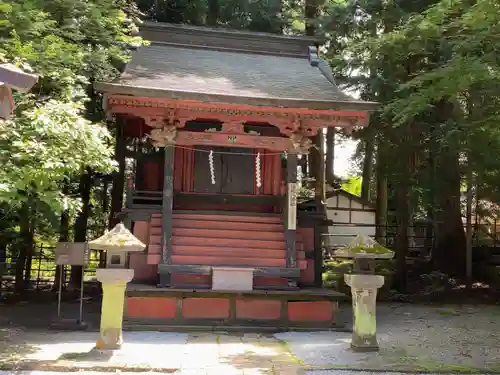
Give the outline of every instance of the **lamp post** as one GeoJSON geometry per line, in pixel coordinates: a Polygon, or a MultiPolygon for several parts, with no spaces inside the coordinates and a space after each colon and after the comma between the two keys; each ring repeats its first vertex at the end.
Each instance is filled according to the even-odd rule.
{"type": "Polygon", "coordinates": [[[12,96],[12,89],[22,92],[28,92],[36,83],[38,79],[38,76],[33,74],[27,73],[11,64],[0,64],[0,119],[8,120],[12,115],[14,108],[14,102],[12,96]]]}

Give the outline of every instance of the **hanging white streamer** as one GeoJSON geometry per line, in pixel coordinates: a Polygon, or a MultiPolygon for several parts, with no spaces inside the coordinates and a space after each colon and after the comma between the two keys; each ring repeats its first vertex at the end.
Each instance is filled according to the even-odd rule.
{"type": "Polygon", "coordinates": [[[209,164],[211,180],[211,183],[214,184],[216,183],[215,176],[214,163],[213,154],[213,150],[211,150],[209,154],[209,164]]]}
{"type": "Polygon", "coordinates": [[[256,186],[260,188],[262,186],[261,175],[261,171],[260,156],[260,152],[258,152],[256,156],[256,186]]]}

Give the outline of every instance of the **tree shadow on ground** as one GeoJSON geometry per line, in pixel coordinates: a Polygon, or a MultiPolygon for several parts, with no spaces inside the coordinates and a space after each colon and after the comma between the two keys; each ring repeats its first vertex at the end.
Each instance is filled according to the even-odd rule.
{"type": "Polygon", "coordinates": [[[61,361],[84,362],[90,362],[88,361],[99,363],[105,363],[109,361],[113,356],[113,351],[108,351],[98,350],[97,348],[93,348],[89,351],[85,352],[63,353],[56,361],[61,361]]]}
{"type": "Polygon", "coordinates": [[[24,330],[14,327],[8,327],[4,328],[0,328],[0,369],[14,369],[18,366],[21,365],[27,355],[34,353],[38,350],[36,346],[28,343],[23,339],[24,330]]]}
{"type": "Polygon", "coordinates": [[[301,367],[297,360],[295,359],[287,353],[278,353],[264,354],[255,352],[251,350],[244,351],[246,352],[224,356],[220,357],[220,363],[229,365],[238,370],[244,371],[251,371],[263,375],[269,375],[288,374],[301,375],[306,373],[301,367]]]}

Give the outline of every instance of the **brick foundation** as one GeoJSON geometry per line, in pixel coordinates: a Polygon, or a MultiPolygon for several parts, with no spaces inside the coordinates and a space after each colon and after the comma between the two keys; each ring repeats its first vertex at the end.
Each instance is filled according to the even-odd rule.
{"type": "Polygon", "coordinates": [[[264,294],[253,297],[225,293],[218,294],[211,292],[180,292],[177,296],[174,292],[170,291],[162,295],[162,291],[150,296],[126,296],[125,320],[140,324],[185,325],[196,324],[201,322],[206,325],[253,325],[271,327],[282,329],[297,327],[323,328],[327,329],[335,327],[335,313],[338,304],[336,300],[313,300],[299,301],[295,299],[278,296],[274,298],[264,294]]]}

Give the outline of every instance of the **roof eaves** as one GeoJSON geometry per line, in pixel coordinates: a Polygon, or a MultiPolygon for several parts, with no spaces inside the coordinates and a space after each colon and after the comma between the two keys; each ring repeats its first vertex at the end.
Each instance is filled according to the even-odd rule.
{"type": "Polygon", "coordinates": [[[268,97],[254,97],[204,93],[189,91],[180,91],[147,87],[126,85],[117,83],[109,83],[99,82],[94,85],[96,92],[119,95],[127,95],[154,98],[165,98],[179,100],[190,100],[210,103],[242,104],[258,106],[264,106],[288,108],[300,108],[318,110],[323,110],[368,111],[375,111],[378,107],[380,103],[351,100],[334,101],[324,100],[315,100],[288,98],[268,97]]]}

